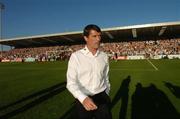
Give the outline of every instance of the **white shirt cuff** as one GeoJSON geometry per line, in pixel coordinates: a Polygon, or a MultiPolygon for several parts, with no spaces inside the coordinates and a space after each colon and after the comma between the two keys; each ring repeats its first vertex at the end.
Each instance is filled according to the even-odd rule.
{"type": "Polygon", "coordinates": [[[82,95],[77,98],[81,103],[82,104],[84,100],[87,96],[86,95],[82,95]]]}

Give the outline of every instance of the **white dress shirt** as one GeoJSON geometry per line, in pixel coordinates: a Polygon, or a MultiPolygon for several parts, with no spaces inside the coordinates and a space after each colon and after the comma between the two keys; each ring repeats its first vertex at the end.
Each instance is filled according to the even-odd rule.
{"type": "Polygon", "coordinates": [[[76,98],[82,103],[87,96],[90,95],[92,95],[91,96],[99,93],[105,90],[108,95],[110,90],[109,75],[109,64],[108,57],[104,52],[97,50],[96,54],[94,56],[88,49],[86,45],[86,47],[73,53],[72,54],[70,58],[68,63],[67,76],[67,86],[66,84],[67,89],[71,92],[74,97],[76,98]]]}

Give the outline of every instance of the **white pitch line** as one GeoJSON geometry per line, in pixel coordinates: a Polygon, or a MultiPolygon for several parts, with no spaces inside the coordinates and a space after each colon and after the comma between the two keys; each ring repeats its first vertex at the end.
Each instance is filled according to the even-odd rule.
{"type": "Polygon", "coordinates": [[[155,68],[153,69],[158,70],[158,69],[149,59],[145,59],[155,68]]]}

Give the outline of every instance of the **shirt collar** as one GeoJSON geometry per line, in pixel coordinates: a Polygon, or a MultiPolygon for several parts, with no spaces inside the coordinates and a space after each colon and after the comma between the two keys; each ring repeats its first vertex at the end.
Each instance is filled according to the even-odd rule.
{"type": "MultiPolygon", "coordinates": [[[[91,53],[92,57],[93,55],[89,50],[86,45],[82,50],[82,52],[86,55],[90,55],[91,53]]],[[[99,54],[99,50],[97,50],[96,54],[94,56],[97,56],[99,54]]]]}

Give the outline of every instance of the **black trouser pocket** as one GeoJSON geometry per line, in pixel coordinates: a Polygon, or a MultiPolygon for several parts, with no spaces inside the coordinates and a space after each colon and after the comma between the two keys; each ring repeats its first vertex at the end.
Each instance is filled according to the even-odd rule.
{"type": "Polygon", "coordinates": [[[94,102],[97,106],[102,104],[106,104],[110,105],[111,101],[109,96],[107,95],[105,91],[102,92],[93,96],[89,96],[93,99],[94,102]]]}

